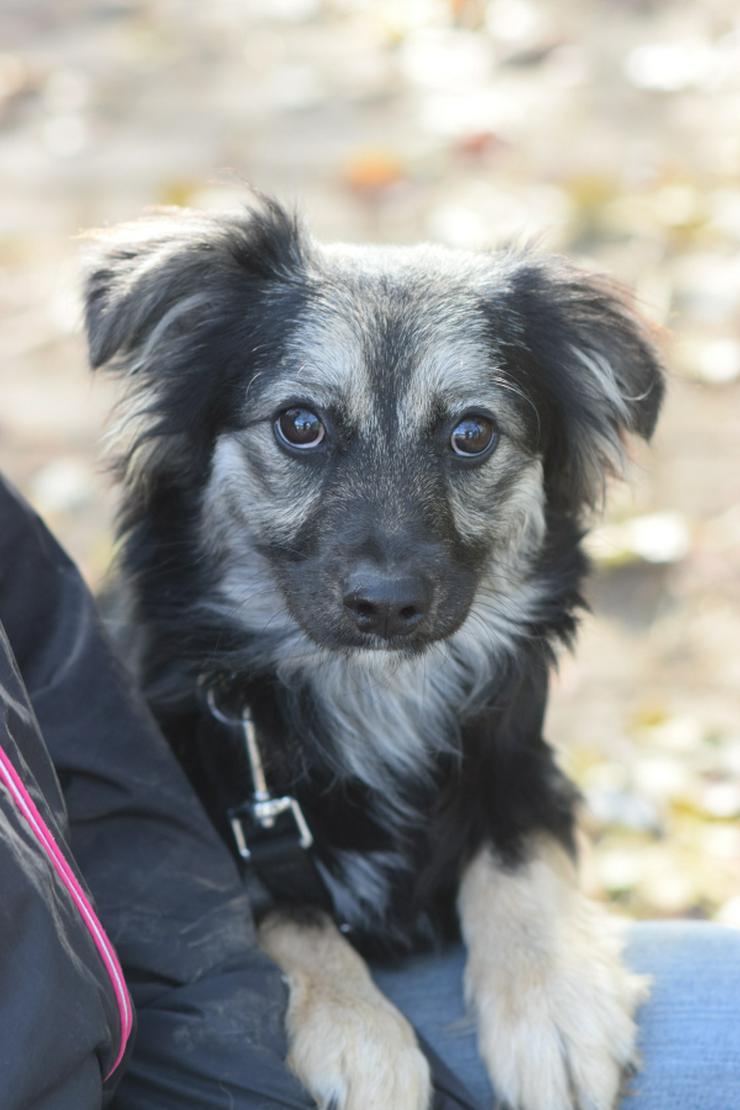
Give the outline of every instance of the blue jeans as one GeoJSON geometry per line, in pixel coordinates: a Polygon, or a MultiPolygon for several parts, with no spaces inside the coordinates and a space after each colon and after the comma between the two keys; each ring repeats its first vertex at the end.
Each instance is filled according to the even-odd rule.
{"type": "MultiPolygon", "coordinates": [[[[651,996],[638,1013],[642,1067],[630,1084],[630,1095],[621,1103],[621,1110],[740,1110],[740,931],[699,922],[638,923],[631,927],[625,957],[630,966],[653,977],[651,996]]],[[[466,1014],[462,991],[464,951],[459,946],[442,955],[419,956],[399,969],[375,969],[374,976],[381,989],[413,1023],[483,1107],[492,1107],[494,1095],[477,1051],[474,1026],[466,1014]]]]}

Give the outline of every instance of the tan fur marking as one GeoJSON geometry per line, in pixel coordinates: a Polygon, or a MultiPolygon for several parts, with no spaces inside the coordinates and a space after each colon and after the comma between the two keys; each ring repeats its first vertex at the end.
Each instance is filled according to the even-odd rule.
{"type": "Polygon", "coordinates": [[[467,948],[466,994],[478,1017],[479,1047],[499,1098],[519,1110],[613,1110],[624,1069],[635,1064],[636,1029],[632,1013],[647,994],[648,981],[627,971],[620,962],[621,942],[616,921],[578,890],[576,871],[565,851],[549,837],[533,839],[529,861],[516,869],[506,869],[489,849],[482,851],[468,867],[461,885],[458,905],[467,948]]]}
{"type": "Polygon", "coordinates": [[[364,962],[327,917],[318,925],[299,923],[275,913],[266,918],[260,929],[260,945],[285,973],[290,992],[287,1020],[289,1043],[288,1065],[322,1108],[337,1106],[338,1110],[428,1110],[431,1096],[431,1083],[428,1063],[418,1047],[411,1026],[374,985],[364,962]]]}

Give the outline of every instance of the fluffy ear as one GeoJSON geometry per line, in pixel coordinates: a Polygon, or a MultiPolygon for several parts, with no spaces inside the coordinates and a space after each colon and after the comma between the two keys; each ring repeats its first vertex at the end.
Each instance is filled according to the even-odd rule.
{"type": "Polygon", "coordinates": [[[246,381],[259,369],[260,352],[276,352],[288,320],[294,317],[302,292],[309,247],[295,219],[274,201],[262,199],[258,208],[231,215],[211,215],[173,208],[95,236],[89,258],[85,305],[90,358],[93,368],[106,365],[126,377],[114,452],[122,474],[132,483],[164,471],[184,481],[202,465],[216,432],[238,420],[246,381]]]}
{"type": "Polygon", "coordinates": [[[203,317],[212,312],[218,296],[229,283],[291,277],[303,266],[305,243],[296,219],[272,199],[259,197],[259,206],[239,214],[215,216],[184,209],[163,209],[137,221],[90,235],[85,292],[85,319],[91,363],[94,369],[115,360],[116,368],[135,373],[147,369],[147,360],[141,357],[146,349],[151,350],[166,330],[191,331],[203,317]]]}
{"type": "Polygon", "coordinates": [[[510,287],[519,334],[515,343],[528,390],[536,403],[540,420],[546,479],[552,504],[575,514],[600,501],[607,473],[621,473],[627,432],[649,439],[654,429],[664,391],[663,365],[654,341],[657,330],[638,314],[627,291],[607,278],[582,272],[562,260],[526,260],[515,266],[510,287]]]}

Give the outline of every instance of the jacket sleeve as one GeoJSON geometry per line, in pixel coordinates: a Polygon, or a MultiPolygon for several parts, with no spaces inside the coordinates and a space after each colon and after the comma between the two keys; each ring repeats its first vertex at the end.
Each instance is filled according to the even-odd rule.
{"type": "Polygon", "coordinates": [[[117,1092],[115,1106],[127,1110],[283,1107],[304,1110],[314,1105],[283,1065],[285,989],[278,970],[257,950],[248,902],[232,859],[208,821],[173,755],[113,654],[99,624],[93,603],[74,567],[38,519],[0,480],[0,613],[63,790],[68,811],[71,849],[92,893],[99,916],[120,957],[137,1012],[138,1032],[134,1050],[117,1092]]]}
{"type": "Polygon", "coordinates": [[[94,912],[66,841],[66,816],[61,794],[8,642],[0,622],[0,947],[0,1104],[4,1110],[97,1110],[109,1101],[122,1070],[132,1027],[131,1003],[115,953],[94,912]]]}

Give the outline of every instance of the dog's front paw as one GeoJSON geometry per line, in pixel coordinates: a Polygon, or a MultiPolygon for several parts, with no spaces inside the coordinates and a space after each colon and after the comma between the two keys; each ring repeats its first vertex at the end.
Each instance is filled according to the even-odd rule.
{"type": "Polygon", "coordinates": [[[324,1110],[428,1110],[431,1100],[431,1082],[429,1066],[418,1046],[412,1029],[403,1016],[373,987],[366,992],[348,994],[327,989],[301,974],[290,977],[290,1002],[288,1014],[289,1046],[288,1065],[324,1110]]]}
{"type": "MultiPolygon", "coordinates": [[[[504,983],[500,972],[487,984],[484,976],[472,990],[478,1013],[480,1050],[499,1098],[513,1110],[612,1110],[618,1097],[623,1076],[636,1067],[636,1040],[635,1009],[648,993],[648,980],[627,971],[620,962],[618,948],[607,934],[587,927],[583,933],[558,936],[559,951],[541,963],[534,953],[530,968],[521,968],[517,978],[504,983]]],[[[608,930],[610,923],[605,915],[597,914],[594,921],[608,930]]]]}
{"type": "Polygon", "coordinates": [[[636,1027],[633,1013],[647,993],[648,982],[622,966],[620,926],[578,890],[576,872],[570,857],[555,840],[542,835],[531,841],[525,861],[515,866],[503,862],[489,849],[483,849],[470,864],[461,883],[460,912],[467,945],[466,992],[475,1009],[478,1023],[480,1049],[499,1099],[515,1110],[613,1110],[624,1071],[635,1066],[636,1027]]]}

